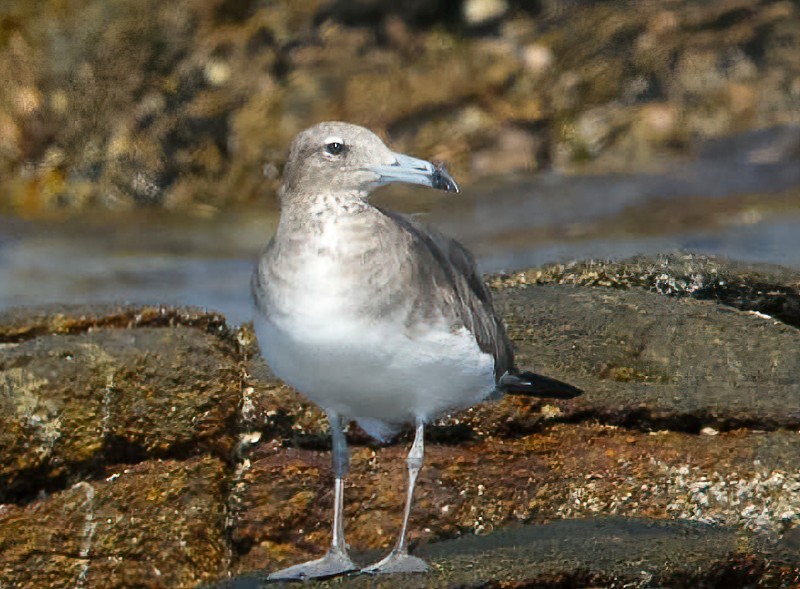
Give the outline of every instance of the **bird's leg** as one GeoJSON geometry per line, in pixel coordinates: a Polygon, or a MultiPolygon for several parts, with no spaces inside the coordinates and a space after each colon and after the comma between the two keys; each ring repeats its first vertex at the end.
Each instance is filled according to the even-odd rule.
{"type": "Polygon", "coordinates": [[[332,411],[327,412],[332,438],[332,453],[334,476],[334,509],[331,545],[326,555],[319,559],[292,566],[273,573],[268,576],[268,580],[302,580],[319,577],[331,576],[355,570],[358,568],[349,557],[344,537],[343,512],[343,501],[344,479],[349,469],[349,454],[340,416],[332,411]]]}
{"type": "Polygon", "coordinates": [[[427,564],[421,559],[409,554],[406,542],[406,535],[413,498],[414,489],[417,477],[422,466],[424,454],[424,422],[417,420],[415,438],[407,458],[409,480],[402,527],[397,543],[390,553],[382,560],[360,571],[369,574],[424,572],[428,570],[427,564]]]}

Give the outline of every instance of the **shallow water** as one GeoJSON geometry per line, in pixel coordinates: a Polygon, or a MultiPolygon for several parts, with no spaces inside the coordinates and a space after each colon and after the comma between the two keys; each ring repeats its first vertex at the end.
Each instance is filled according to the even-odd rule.
{"type": "MultiPolygon", "coordinates": [[[[475,186],[456,196],[428,191],[394,187],[377,196],[378,203],[408,212],[422,212],[426,221],[461,240],[474,251],[483,271],[493,272],[586,258],[623,258],[633,255],[681,250],[718,255],[744,261],[779,264],[800,269],[800,128],[790,127],[756,132],[704,145],[690,160],[668,164],[656,174],[561,175],[553,173],[500,179],[475,186]]],[[[225,213],[211,219],[194,219],[158,211],[61,222],[26,222],[0,217],[0,308],[25,304],[116,301],[195,305],[221,311],[237,324],[250,319],[249,277],[254,262],[278,220],[270,205],[259,210],[225,213]]]]}

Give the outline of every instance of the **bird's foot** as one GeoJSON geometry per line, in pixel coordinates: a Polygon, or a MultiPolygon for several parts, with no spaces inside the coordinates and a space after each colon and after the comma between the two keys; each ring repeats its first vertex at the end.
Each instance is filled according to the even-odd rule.
{"type": "Polygon", "coordinates": [[[390,552],[384,559],[372,565],[361,570],[362,573],[373,574],[412,573],[428,572],[428,566],[425,561],[417,557],[411,555],[406,551],[399,551],[395,549],[390,552]]]}
{"type": "Polygon", "coordinates": [[[270,574],[267,578],[268,581],[289,580],[299,580],[301,581],[314,578],[327,577],[337,575],[356,570],[359,568],[354,564],[345,551],[335,550],[330,550],[324,557],[289,567],[270,574]]]}

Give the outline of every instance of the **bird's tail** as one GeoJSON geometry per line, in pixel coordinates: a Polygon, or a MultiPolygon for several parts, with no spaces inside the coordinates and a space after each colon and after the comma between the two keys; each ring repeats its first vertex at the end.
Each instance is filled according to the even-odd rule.
{"type": "Polygon", "coordinates": [[[497,388],[504,393],[558,399],[570,399],[582,395],[583,391],[573,386],[555,379],[529,372],[513,369],[506,372],[498,381],[497,388]]]}

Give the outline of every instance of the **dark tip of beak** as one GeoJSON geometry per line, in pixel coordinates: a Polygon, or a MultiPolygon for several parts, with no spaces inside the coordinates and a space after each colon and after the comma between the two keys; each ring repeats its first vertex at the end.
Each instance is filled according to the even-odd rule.
{"type": "Polygon", "coordinates": [[[460,188],[456,182],[444,167],[444,165],[440,163],[436,163],[434,166],[434,171],[431,178],[431,183],[433,188],[452,193],[460,193],[460,188]]]}

